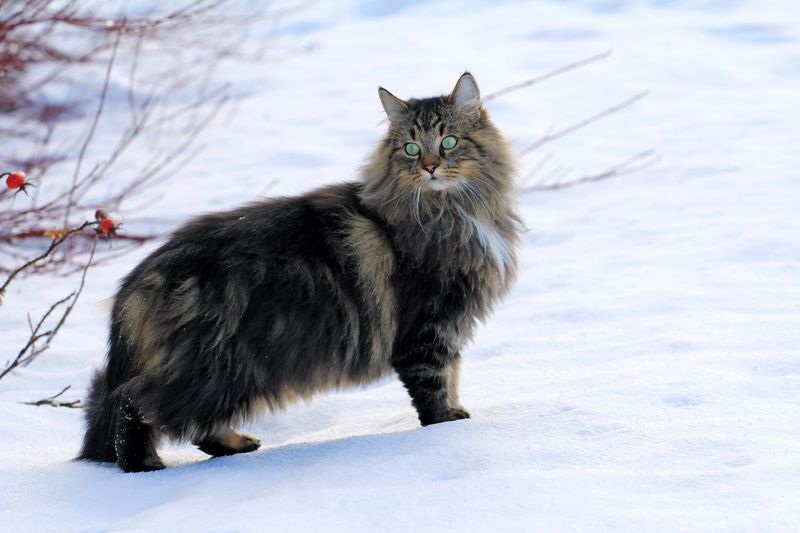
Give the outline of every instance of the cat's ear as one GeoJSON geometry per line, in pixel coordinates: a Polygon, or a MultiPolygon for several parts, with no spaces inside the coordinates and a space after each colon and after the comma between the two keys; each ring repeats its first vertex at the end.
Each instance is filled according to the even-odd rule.
{"type": "Polygon", "coordinates": [[[450,96],[450,100],[459,108],[466,111],[475,111],[479,109],[481,105],[479,89],[474,78],[469,72],[465,72],[459,79],[454,88],[450,96]]]}
{"type": "Polygon", "coordinates": [[[379,89],[379,97],[386,113],[390,121],[394,121],[405,115],[408,109],[406,103],[393,95],[381,86],[379,89]]]}

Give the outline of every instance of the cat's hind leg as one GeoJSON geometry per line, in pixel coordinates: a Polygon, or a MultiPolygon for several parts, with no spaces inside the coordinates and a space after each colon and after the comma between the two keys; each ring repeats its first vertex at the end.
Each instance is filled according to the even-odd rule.
{"type": "Polygon", "coordinates": [[[260,440],[254,437],[245,434],[239,433],[230,428],[225,431],[218,434],[206,436],[193,442],[200,450],[207,454],[215,457],[226,456],[254,451],[260,447],[260,440]]]}
{"type": "Polygon", "coordinates": [[[114,442],[116,454],[116,463],[124,472],[138,472],[160,470],[165,467],[157,453],[157,447],[159,443],[161,434],[160,430],[144,420],[141,413],[133,387],[126,384],[115,393],[119,395],[114,442]]]}

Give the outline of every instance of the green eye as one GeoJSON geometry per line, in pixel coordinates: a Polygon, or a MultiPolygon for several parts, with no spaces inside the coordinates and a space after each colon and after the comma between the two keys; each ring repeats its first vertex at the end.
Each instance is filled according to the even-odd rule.
{"type": "Polygon", "coordinates": [[[457,143],[457,141],[456,137],[452,136],[447,136],[442,140],[441,145],[443,149],[449,150],[455,147],[457,143]]]}
{"type": "Polygon", "coordinates": [[[421,149],[420,148],[416,143],[412,143],[410,142],[405,144],[405,151],[408,155],[413,156],[415,156],[419,154],[421,149]]]}

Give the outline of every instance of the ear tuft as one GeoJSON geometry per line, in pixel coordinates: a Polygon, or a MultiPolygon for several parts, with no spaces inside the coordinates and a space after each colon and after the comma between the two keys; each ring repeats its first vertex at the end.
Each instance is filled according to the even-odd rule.
{"type": "Polygon", "coordinates": [[[481,105],[479,89],[474,78],[469,72],[465,72],[459,79],[454,88],[450,97],[452,102],[458,107],[464,110],[470,111],[479,109],[481,105]]]}
{"type": "Polygon", "coordinates": [[[384,88],[380,87],[379,90],[379,96],[384,109],[390,121],[394,121],[402,117],[407,112],[408,108],[405,102],[396,97],[384,88]]]}

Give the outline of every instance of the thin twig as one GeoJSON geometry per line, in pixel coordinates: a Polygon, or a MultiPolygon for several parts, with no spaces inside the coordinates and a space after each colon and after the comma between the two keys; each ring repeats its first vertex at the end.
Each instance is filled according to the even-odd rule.
{"type": "MultiPolygon", "coordinates": [[[[34,227],[34,228],[17,233],[12,233],[7,236],[8,240],[12,242],[16,240],[33,238],[34,237],[43,237],[45,230],[40,227],[34,227]]],[[[155,239],[156,235],[147,234],[141,235],[126,233],[117,233],[114,238],[115,241],[131,241],[137,243],[143,243],[155,239]]],[[[94,239],[95,233],[91,232],[84,232],[74,236],[78,238],[94,239]]],[[[0,272],[2,272],[2,266],[0,266],[0,272]]]]}
{"type": "Polygon", "coordinates": [[[93,222],[87,221],[79,226],[70,230],[64,234],[54,239],[44,253],[28,261],[16,269],[14,269],[0,288],[0,304],[2,304],[2,298],[8,285],[17,275],[27,268],[50,255],[56,248],[68,239],[72,235],[81,231],[87,227],[93,224],[93,222]]]}
{"type": "Polygon", "coordinates": [[[520,180],[521,185],[525,185],[544,167],[553,156],[552,152],[549,152],[541,158],[539,162],[533,167],[533,169],[520,180]]]}
{"type": "Polygon", "coordinates": [[[622,162],[612,166],[605,170],[599,173],[584,176],[575,180],[560,182],[546,184],[542,183],[525,187],[521,190],[524,192],[559,190],[591,182],[595,182],[632,173],[643,169],[657,162],[659,158],[652,149],[641,152],[622,162]]]}
{"type": "Polygon", "coordinates": [[[585,127],[605,117],[620,111],[632,105],[646,97],[650,91],[643,91],[619,103],[609,107],[603,110],[577,122],[565,128],[544,136],[535,142],[518,151],[518,155],[525,155],[534,151],[544,145],[585,127]]]}
{"type": "Polygon", "coordinates": [[[5,369],[0,374],[0,379],[12,371],[17,367],[24,364],[27,358],[24,356],[30,348],[31,349],[38,340],[51,334],[51,329],[39,335],[39,330],[44,322],[56,308],[66,302],[75,295],[74,291],[67,296],[52,304],[45,314],[42,316],[33,330],[28,340],[19,352],[13,361],[7,365],[5,369]]]}
{"type": "Polygon", "coordinates": [[[61,328],[74,307],[85,285],[86,276],[94,258],[98,239],[97,237],[93,243],[91,251],[85,267],[82,273],[80,283],[75,295],[62,316],[60,320],[49,337],[47,343],[49,344],[52,338],[61,328]]]}
{"type": "Polygon", "coordinates": [[[50,347],[51,342],[63,325],[74,307],[84,287],[87,272],[92,264],[98,239],[96,238],[92,247],[89,258],[83,270],[79,287],[68,296],[54,303],[42,317],[34,328],[28,340],[12,362],[0,373],[0,380],[19,366],[25,366],[50,347]],[[39,334],[41,327],[55,308],[69,301],[69,303],[55,326],[49,330],[39,334]],[[43,346],[36,348],[35,343],[41,339],[46,339],[43,346]]]}
{"type": "Polygon", "coordinates": [[[72,179],[72,186],[68,193],[68,199],[64,217],[64,224],[68,224],[70,210],[73,204],[73,198],[84,157],[87,149],[92,140],[104,108],[107,97],[109,83],[119,44],[123,34],[118,31],[112,50],[110,59],[109,59],[103,84],[100,95],[98,107],[93,119],[89,132],[84,141],[79,152],[72,179]]]}
{"type": "Polygon", "coordinates": [[[541,82],[565,73],[606,58],[610,56],[612,52],[610,49],[604,52],[563,66],[541,75],[494,92],[482,98],[483,102],[489,101],[509,93],[541,82]]]}
{"type": "Polygon", "coordinates": [[[67,390],[71,388],[71,384],[65,387],[58,393],[50,397],[30,402],[20,402],[26,405],[40,406],[47,405],[54,407],[58,407],[77,408],[81,407],[81,401],[80,399],[68,402],[57,401],[55,400],[67,391],[67,390]]]}

